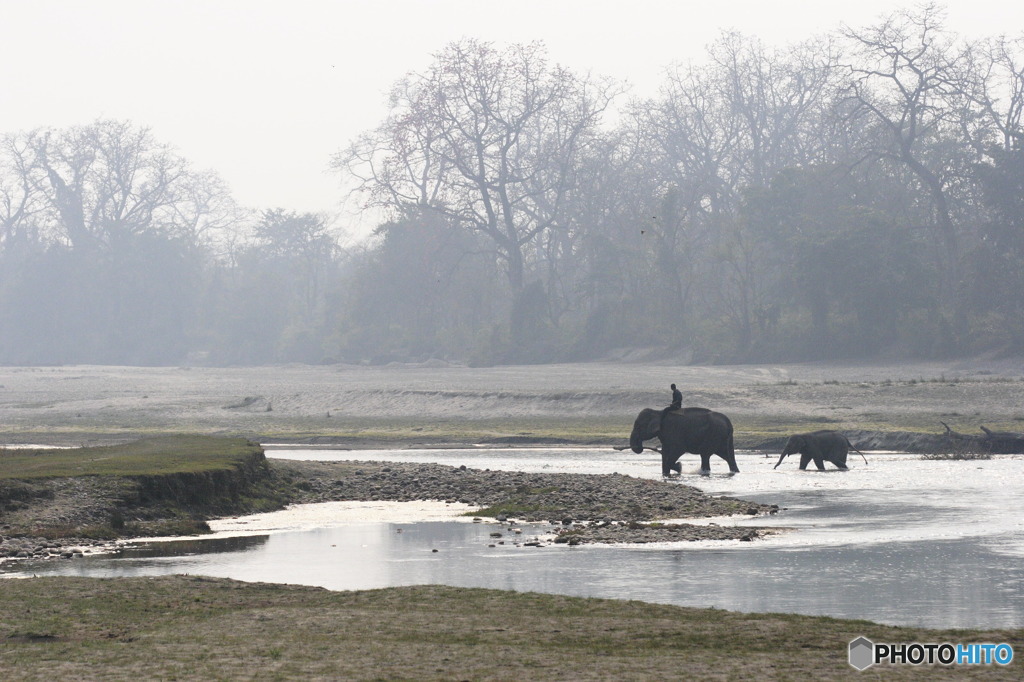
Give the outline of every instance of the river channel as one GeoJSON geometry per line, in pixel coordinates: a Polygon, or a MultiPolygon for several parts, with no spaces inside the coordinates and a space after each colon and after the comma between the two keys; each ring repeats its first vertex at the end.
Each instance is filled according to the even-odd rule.
{"type": "MultiPolygon", "coordinates": [[[[754,612],[784,612],[866,619],[887,624],[944,628],[1024,627],[1024,456],[1009,456],[977,461],[935,461],[904,454],[868,453],[868,465],[853,453],[848,472],[799,471],[793,457],[774,470],[775,457],[738,453],[741,474],[728,475],[724,461],[712,459],[712,476],[698,476],[695,456],[685,456],[681,481],[712,493],[779,505],[783,510],[771,517],[709,520],[720,524],[780,526],[791,530],[753,542],[731,541],[623,546],[527,544],[551,532],[548,524],[473,523],[457,504],[331,503],[215,523],[212,538],[134,543],[118,554],[47,563],[2,565],[5,574],[64,575],[115,577],[187,573],[257,581],[314,585],[341,590],[433,583],[633,600],[754,612]]],[[[619,473],[648,478],[661,478],[655,455],[638,456],[609,449],[468,449],[349,451],[277,446],[267,449],[267,457],[289,459],[411,461],[530,472],[619,473]]]]}

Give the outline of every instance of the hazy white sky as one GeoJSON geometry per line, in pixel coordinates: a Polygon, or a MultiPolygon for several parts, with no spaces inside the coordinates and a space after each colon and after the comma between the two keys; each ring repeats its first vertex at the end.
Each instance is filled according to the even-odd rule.
{"type": "MultiPolygon", "coordinates": [[[[407,72],[423,69],[446,43],[468,36],[503,43],[543,40],[553,60],[571,68],[629,80],[640,94],[653,94],[668,64],[702,59],[703,49],[724,29],[735,29],[773,44],[791,43],[845,24],[862,27],[905,3],[880,1],[782,0],[512,0],[103,0],[0,0],[0,133],[89,123],[101,117],[123,119],[151,128],[157,140],[172,145],[197,167],[217,170],[240,202],[251,207],[336,212],[343,197],[339,178],[328,170],[330,156],[362,131],[375,126],[385,116],[384,97],[391,84],[407,72]]],[[[970,36],[1024,33],[1024,2],[1007,0],[948,0],[946,25],[970,36]]]]}

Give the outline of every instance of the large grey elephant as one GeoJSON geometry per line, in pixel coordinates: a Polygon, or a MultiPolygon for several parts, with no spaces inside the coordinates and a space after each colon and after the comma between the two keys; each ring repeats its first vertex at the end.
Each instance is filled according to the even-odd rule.
{"type": "Polygon", "coordinates": [[[845,435],[839,432],[831,430],[822,430],[813,432],[793,435],[787,441],[779,459],[774,468],[778,467],[789,454],[797,453],[801,454],[800,469],[805,471],[809,462],[814,461],[818,470],[825,471],[824,462],[829,461],[842,470],[848,470],[846,463],[848,453],[851,448],[862,455],[866,465],[867,461],[863,453],[853,447],[845,435]]]}
{"type": "Polygon", "coordinates": [[[658,410],[647,408],[641,411],[635,421],[630,438],[630,447],[637,455],[644,450],[643,441],[657,437],[661,440],[662,474],[669,477],[673,471],[680,473],[682,468],[678,461],[683,453],[700,454],[702,474],[710,472],[710,456],[716,454],[727,462],[732,472],[739,472],[735,458],[732,423],[726,415],[702,407],[687,407],[675,410],[658,410]]]}

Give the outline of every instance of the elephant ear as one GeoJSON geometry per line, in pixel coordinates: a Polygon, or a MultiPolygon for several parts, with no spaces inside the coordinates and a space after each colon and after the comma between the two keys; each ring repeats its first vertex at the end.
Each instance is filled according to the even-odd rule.
{"type": "Polygon", "coordinates": [[[644,425],[644,432],[645,440],[659,436],[661,426],[662,416],[662,412],[658,410],[649,410],[644,425]]]}
{"type": "Polygon", "coordinates": [[[802,438],[797,435],[791,435],[787,440],[782,451],[784,456],[798,452],[803,448],[802,438]]]}

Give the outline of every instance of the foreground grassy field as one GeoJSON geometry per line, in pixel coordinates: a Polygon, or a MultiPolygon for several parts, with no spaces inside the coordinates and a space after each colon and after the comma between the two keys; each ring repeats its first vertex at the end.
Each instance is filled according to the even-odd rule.
{"type": "Polygon", "coordinates": [[[437,586],[419,586],[355,592],[332,592],[316,588],[260,584],[184,576],[120,579],[50,578],[0,581],[4,607],[0,613],[0,679],[181,680],[467,680],[864,679],[1022,679],[1022,665],[1018,660],[1009,666],[878,666],[860,674],[847,664],[847,644],[861,634],[875,642],[1009,642],[1019,654],[1024,648],[1024,630],[980,631],[940,631],[890,627],[867,622],[780,614],[747,614],[644,603],[437,586]]]}

